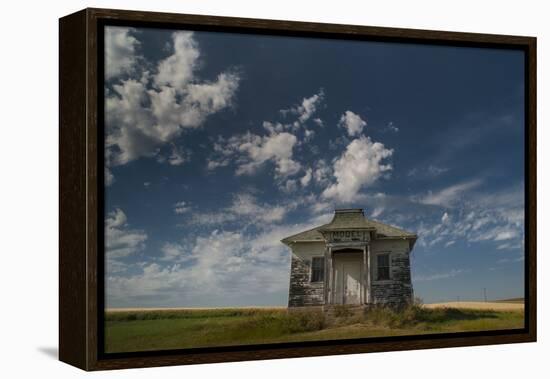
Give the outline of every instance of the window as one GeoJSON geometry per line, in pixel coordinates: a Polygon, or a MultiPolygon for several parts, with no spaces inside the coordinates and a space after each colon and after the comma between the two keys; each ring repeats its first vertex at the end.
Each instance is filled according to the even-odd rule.
{"type": "Polygon", "coordinates": [[[311,274],[311,282],[320,282],[324,280],[324,257],[313,257],[312,259],[311,274]]]}
{"type": "Polygon", "coordinates": [[[381,255],[377,255],[377,280],[389,280],[390,278],[390,255],[388,254],[379,254],[381,255]]]}

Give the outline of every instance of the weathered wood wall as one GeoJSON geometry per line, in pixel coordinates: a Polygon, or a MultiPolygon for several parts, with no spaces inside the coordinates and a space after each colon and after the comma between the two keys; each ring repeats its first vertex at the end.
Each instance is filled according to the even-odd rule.
{"type": "Polygon", "coordinates": [[[318,282],[310,283],[311,259],[303,259],[293,255],[291,263],[290,286],[288,307],[295,307],[317,305],[324,305],[324,282],[318,282]]]}
{"type": "Polygon", "coordinates": [[[302,243],[294,246],[292,254],[289,291],[289,296],[288,307],[314,306],[324,305],[324,283],[320,282],[310,283],[310,275],[312,260],[313,256],[324,256],[325,247],[324,243],[302,243]]]}
{"type": "Polygon", "coordinates": [[[410,271],[410,263],[409,254],[405,252],[395,253],[390,253],[390,280],[384,281],[380,281],[374,280],[372,283],[372,300],[374,304],[378,304],[405,305],[413,300],[413,292],[410,271]]]}
{"type": "MultiPolygon", "coordinates": [[[[408,241],[400,240],[378,240],[371,243],[372,252],[370,265],[372,281],[371,291],[371,300],[373,304],[403,305],[413,301],[413,289],[411,279],[409,248],[408,241]],[[390,253],[390,280],[378,281],[377,276],[376,255],[381,253],[390,253]]],[[[317,256],[323,256],[325,247],[323,243],[298,243],[293,246],[291,263],[288,306],[295,307],[324,305],[324,282],[310,283],[312,257],[317,256]]]]}

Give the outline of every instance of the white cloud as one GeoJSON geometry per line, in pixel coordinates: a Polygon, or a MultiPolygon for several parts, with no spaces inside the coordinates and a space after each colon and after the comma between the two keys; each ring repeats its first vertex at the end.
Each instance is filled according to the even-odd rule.
{"type": "Polygon", "coordinates": [[[123,27],[111,26],[105,27],[105,76],[107,80],[123,74],[132,74],[134,71],[139,58],[136,51],[140,44],[138,40],[132,35],[135,31],[135,29],[123,27]]]}
{"type": "Polygon", "coordinates": [[[324,127],[324,121],[323,123],[322,119],[318,118],[316,118],[312,120],[319,126],[322,127],[324,127]]]}
{"type": "Polygon", "coordinates": [[[235,305],[251,296],[266,295],[277,292],[284,293],[288,287],[288,252],[281,246],[274,249],[271,245],[271,238],[264,242],[261,235],[256,238],[236,232],[223,232],[216,230],[205,236],[199,236],[190,244],[164,244],[163,249],[162,264],[148,262],[142,267],[141,272],[128,276],[109,276],[106,288],[108,306],[114,304],[127,304],[143,306],[148,304],[189,305],[235,305]]]}
{"type": "Polygon", "coordinates": [[[104,176],[105,176],[104,180],[105,184],[107,187],[113,184],[115,181],[114,175],[113,175],[111,170],[107,167],[105,167],[104,172],[104,176]]]}
{"type": "Polygon", "coordinates": [[[445,188],[437,192],[431,192],[424,196],[419,197],[416,200],[421,203],[431,205],[437,205],[445,207],[449,207],[453,205],[464,193],[470,190],[479,186],[482,182],[478,179],[469,181],[453,185],[445,188]]]}
{"type": "Polygon", "coordinates": [[[385,208],[380,206],[375,208],[374,209],[371,214],[371,217],[374,218],[378,217],[379,216],[384,212],[385,208]]]}
{"type": "MultiPolygon", "coordinates": [[[[291,114],[299,116],[296,121],[285,123],[280,122],[262,121],[262,127],[270,134],[261,135],[248,132],[242,135],[237,135],[227,138],[219,137],[214,143],[214,155],[207,159],[207,170],[213,170],[219,167],[229,166],[232,157],[237,166],[236,175],[252,175],[268,162],[272,162],[275,166],[277,183],[278,187],[288,192],[294,190],[293,182],[285,179],[296,174],[302,169],[302,165],[294,159],[293,152],[294,148],[311,141],[317,132],[302,126],[313,114],[323,99],[324,93],[322,89],[316,94],[302,100],[301,104],[289,109],[284,109],[280,111],[284,116],[291,114]]],[[[311,144],[310,149],[313,153],[318,152],[318,147],[311,144]]],[[[322,125],[321,119],[316,119],[317,124],[322,125]]]]}
{"type": "Polygon", "coordinates": [[[497,260],[496,264],[514,263],[520,262],[524,262],[525,258],[522,254],[521,256],[514,258],[504,258],[497,260]]]}
{"type": "Polygon", "coordinates": [[[174,213],[179,214],[183,214],[189,212],[191,209],[185,201],[182,201],[175,203],[173,209],[174,209],[174,213]]]}
{"type": "Polygon", "coordinates": [[[441,167],[431,164],[426,167],[414,167],[408,171],[407,176],[411,177],[420,178],[433,178],[441,175],[449,170],[448,168],[441,167]]]}
{"type": "Polygon", "coordinates": [[[300,184],[304,187],[308,186],[311,181],[312,177],[312,169],[310,168],[309,167],[306,171],[305,175],[300,179],[300,184]]]}
{"type": "Polygon", "coordinates": [[[157,69],[158,71],[154,78],[154,82],[159,88],[163,86],[168,86],[183,92],[186,85],[194,79],[194,72],[197,67],[200,54],[198,45],[195,40],[192,32],[181,31],[173,33],[172,37],[173,43],[173,54],[159,62],[157,69]]]}
{"type": "Polygon", "coordinates": [[[246,193],[242,193],[234,197],[232,205],[227,209],[232,213],[240,217],[244,216],[249,217],[255,220],[259,220],[269,222],[281,221],[287,212],[283,206],[273,206],[266,204],[259,205],[255,197],[246,193]]]}
{"type": "Polygon", "coordinates": [[[361,187],[373,184],[386,172],[392,170],[392,165],[381,163],[386,159],[392,156],[393,150],[385,147],[382,143],[376,142],[372,142],[369,137],[362,136],[350,143],[341,157],[334,161],[333,174],[337,181],[324,190],[323,197],[327,198],[331,198],[341,202],[350,202],[355,200],[361,187]]]}
{"type": "Polygon", "coordinates": [[[308,98],[303,98],[301,104],[296,106],[289,109],[281,110],[281,113],[285,116],[290,113],[298,116],[299,123],[294,126],[305,123],[316,111],[318,107],[324,98],[324,92],[321,88],[318,93],[308,98]]]}
{"type": "Polygon", "coordinates": [[[422,281],[431,281],[451,278],[466,273],[467,273],[471,270],[459,269],[452,269],[451,271],[445,272],[428,275],[424,275],[414,276],[413,281],[419,282],[422,281]]]}
{"type": "MultiPolygon", "coordinates": [[[[239,75],[232,72],[221,72],[214,81],[201,81],[195,72],[198,66],[199,48],[191,32],[177,32],[172,35],[173,53],[155,66],[155,74],[145,70],[138,76],[120,81],[112,86],[112,90],[107,90],[105,103],[107,133],[106,143],[108,151],[109,165],[122,165],[141,157],[158,157],[163,146],[174,142],[182,133],[184,129],[201,127],[207,117],[223,109],[231,106],[240,81],[239,75]]],[[[186,161],[186,155],[176,148],[167,159],[158,159],[178,166],[186,161]]]]}
{"type": "Polygon", "coordinates": [[[325,160],[322,159],[318,161],[315,169],[313,173],[313,176],[315,180],[318,184],[325,185],[329,183],[329,178],[331,174],[331,169],[328,165],[325,160]]]}
{"type": "Polygon", "coordinates": [[[478,241],[492,240],[495,241],[505,241],[515,239],[522,236],[521,230],[515,227],[508,224],[502,225],[494,225],[489,229],[485,230],[474,238],[471,240],[478,241]]]}
{"type": "Polygon", "coordinates": [[[278,122],[273,123],[268,121],[263,121],[262,126],[272,134],[279,133],[284,131],[289,128],[289,125],[278,122]]]}
{"type": "Polygon", "coordinates": [[[286,193],[290,193],[295,192],[298,188],[297,184],[297,180],[291,179],[289,179],[281,185],[279,187],[282,191],[286,193]]]}
{"type": "MultiPolygon", "coordinates": [[[[414,220],[419,238],[417,243],[421,246],[431,247],[440,244],[445,245],[451,242],[463,241],[471,243],[480,242],[494,242],[500,250],[514,250],[523,248],[524,229],[523,211],[523,189],[506,188],[504,191],[485,194],[470,192],[467,197],[460,197],[453,201],[454,208],[436,205],[445,209],[443,216],[430,220],[429,216],[414,220]]],[[[416,213],[429,215],[428,209],[416,213]]]]}
{"type": "Polygon", "coordinates": [[[215,230],[188,241],[165,243],[161,249],[162,255],[157,262],[146,262],[142,265],[137,265],[130,275],[109,275],[106,286],[107,306],[214,306],[259,305],[267,298],[278,295],[280,299],[284,299],[288,292],[288,269],[290,262],[290,254],[287,247],[279,241],[283,238],[303,230],[326,223],[330,220],[331,214],[324,214],[300,224],[272,225],[259,233],[249,234],[242,231],[236,232],[215,230]]]}
{"type": "Polygon", "coordinates": [[[197,258],[192,251],[187,250],[184,245],[177,243],[165,243],[161,249],[162,255],[160,259],[162,261],[176,262],[180,263],[189,261],[197,258]]]}
{"type": "Polygon", "coordinates": [[[315,135],[315,130],[305,129],[304,134],[304,142],[308,142],[313,139],[315,135]]]}
{"type": "Polygon", "coordinates": [[[229,165],[230,161],[229,159],[219,160],[212,159],[208,159],[207,162],[207,168],[209,171],[214,170],[220,167],[225,167],[229,165]]]}
{"type": "Polygon", "coordinates": [[[399,128],[391,121],[387,124],[386,129],[387,127],[387,131],[388,130],[395,133],[399,132],[399,128]]]}
{"type": "Polygon", "coordinates": [[[127,224],[127,218],[124,212],[119,208],[118,208],[111,212],[110,212],[105,220],[105,249],[107,260],[115,260],[126,257],[143,249],[144,243],[147,239],[147,234],[143,231],[130,229],[127,224]]]}
{"type": "Polygon", "coordinates": [[[345,128],[349,136],[353,137],[358,136],[362,133],[363,129],[367,124],[364,120],[362,120],[360,116],[348,110],[341,117],[338,125],[345,128]]]}
{"type": "Polygon", "coordinates": [[[249,175],[254,173],[267,162],[270,161],[274,163],[277,176],[285,177],[295,174],[300,170],[301,166],[298,162],[293,159],[293,150],[297,143],[297,137],[292,134],[285,132],[271,134],[268,136],[260,136],[249,133],[241,136],[235,136],[229,139],[227,148],[236,153],[241,155],[240,164],[236,171],[236,175],[249,175]]]}
{"type": "Polygon", "coordinates": [[[339,150],[340,146],[348,145],[351,141],[346,135],[343,135],[338,137],[333,140],[329,140],[328,146],[330,151],[331,150],[339,150]]]}
{"type": "Polygon", "coordinates": [[[199,212],[191,214],[190,223],[194,225],[220,225],[233,222],[242,224],[251,223],[259,227],[266,223],[268,224],[281,222],[284,218],[289,210],[295,205],[276,205],[264,203],[259,203],[256,197],[249,193],[239,193],[233,197],[231,204],[228,207],[220,209],[215,212],[199,212]]]}
{"type": "Polygon", "coordinates": [[[177,146],[173,145],[170,155],[166,157],[159,155],[157,159],[161,163],[165,161],[169,163],[170,165],[174,166],[178,166],[184,164],[190,160],[191,153],[190,151],[177,146]]]}

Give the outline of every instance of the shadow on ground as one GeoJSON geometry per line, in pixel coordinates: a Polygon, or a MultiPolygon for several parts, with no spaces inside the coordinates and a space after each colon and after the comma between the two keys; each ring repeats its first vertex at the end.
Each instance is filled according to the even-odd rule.
{"type": "Polygon", "coordinates": [[[41,347],[37,348],[37,350],[45,355],[57,360],[58,358],[58,348],[56,347],[41,347]]]}

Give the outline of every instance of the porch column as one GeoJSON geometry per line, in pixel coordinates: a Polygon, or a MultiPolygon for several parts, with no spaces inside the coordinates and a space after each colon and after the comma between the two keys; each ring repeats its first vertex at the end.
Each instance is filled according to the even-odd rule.
{"type": "Polygon", "coordinates": [[[334,281],[333,272],[333,260],[332,247],[328,247],[328,253],[329,257],[328,264],[329,271],[328,276],[328,304],[332,304],[333,302],[333,295],[334,291],[333,286],[334,281]]]}
{"type": "Polygon", "coordinates": [[[368,289],[368,281],[367,277],[368,273],[367,268],[367,248],[366,244],[363,248],[363,252],[362,273],[362,279],[361,277],[363,290],[362,293],[362,303],[367,303],[368,301],[367,297],[368,289]]]}
{"type": "Polygon", "coordinates": [[[330,288],[332,281],[331,275],[332,269],[332,252],[331,247],[326,247],[325,252],[325,261],[324,284],[324,304],[326,305],[330,304],[330,288]]]}
{"type": "Polygon", "coordinates": [[[366,298],[368,304],[372,302],[372,290],[371,281],[372,283],[371,275],[372,277],[371,268],[371,251],[370,242],[366,244],[366,248],[367,271],[367,294],[366,298]]]}

